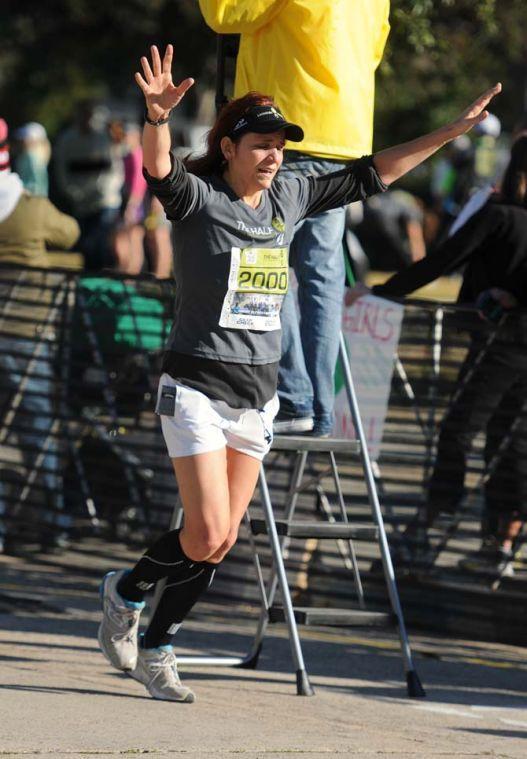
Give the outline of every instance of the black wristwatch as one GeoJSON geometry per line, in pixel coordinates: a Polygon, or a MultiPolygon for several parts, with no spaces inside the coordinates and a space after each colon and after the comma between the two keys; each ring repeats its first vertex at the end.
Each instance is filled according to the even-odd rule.
{"type": "Polygon", "coordinates": [[[168,115],[166,118],[162,118],[156,121],[153,120],[149,117],[147,109],[145,109],[144,116],[144,118],[145,122],[154,127],[160,126],[169,122],[170,114],[170,110],[168,115]]]}

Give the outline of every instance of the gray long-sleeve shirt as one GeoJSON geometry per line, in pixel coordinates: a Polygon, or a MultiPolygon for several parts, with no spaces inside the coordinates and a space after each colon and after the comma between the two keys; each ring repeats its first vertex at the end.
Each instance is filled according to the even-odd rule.
{"type": "Polygon", "coordinates": [[[373,164],[372,158],[368,156],[351,163],[345,169],[323,176],[308,176],[285,181],[276,178],[268,191],[263,191],[260,205],[255,210],[241,200],[220,177],[198,177],[187,172],[182,162],[172,156],[172,170],[166,178],[158,180],[145,173],[150,189],[162,203],[175,231],[174,270],[176,289],[174,324],[166,347],[170,350],[189,355],[229,362],[259,365],[279,361],[281,352],[279,311],[288,284],[288,251],[296,223],[306,217],[359,200],[386,189],[373,164]]]}

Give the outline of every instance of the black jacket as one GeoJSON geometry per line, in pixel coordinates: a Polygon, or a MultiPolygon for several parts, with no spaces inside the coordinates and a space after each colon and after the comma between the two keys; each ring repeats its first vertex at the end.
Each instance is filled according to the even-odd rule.
{"type": "Polygon", "coordinates": [[[404,296],[445,274],[451,273],[465,266],[462,285],[458,298],[458,303],[473,303],[481,292],[492,287],[500,288],[513,294],[521,306],[527,306],[527,209],[492,199],[449,239],[448,239],[431,254],[402,271],[395,274],[386,283],[372,287],[373,294],[381,296],[404,296]]]}

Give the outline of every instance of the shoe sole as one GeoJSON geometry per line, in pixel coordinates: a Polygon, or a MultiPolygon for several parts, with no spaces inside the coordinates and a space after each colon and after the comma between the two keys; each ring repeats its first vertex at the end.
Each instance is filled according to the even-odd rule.
{"type": "Polygon", "coordinates": [[[148,683],[144,681],[141,677],[135,675],[131,672],[128,673],[135,681],[140,683],[144,686],[151,697],[156,700],[170,701],[178,703],[193,703],[196,699],[195,695],[191,690],[184,698],[180,699],[164,698],[155,695],[149,690],[148,683]]]}
{"type": "Polygon", "coordinates": [[[194,703],[196,699],[194,693],[188,693],[186,697],[181,699],[171,698],[163,698],[154,695],[147,690],[152,698],[155,700],[160,700],[172,702],[177,703],[194,703]]]}
{"type": "MultiPolygon", "coordinates": [[[[136,663],[132,665],[124,667],[119,665],[114,662],[107,652],[102,638],[102,631],[103,623],[101,622],[99,626],[97,636],[99,647],[103,655],[113,668],[119,671],[128,672],[135,669],[136,663]]],[[[113,571],[105,575],[99,587],[99,593],[103,607],[103,614],[104,612],[104,591],[105,585],[109,577],[117,573],[113,571]]]]}

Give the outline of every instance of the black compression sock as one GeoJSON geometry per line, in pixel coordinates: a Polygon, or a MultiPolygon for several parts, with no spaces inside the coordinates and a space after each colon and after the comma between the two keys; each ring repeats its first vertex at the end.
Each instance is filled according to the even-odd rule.
{"type": "Polygon", "coordinates": [[[123,576],[117,585],[117,592],[126,600],[138,602],[143,601],[146,592],[150,590],[158,580],[165,578],[172,578],[175,582],[181,574],[180,579],[188,575],[189,570],[191,570],[201,562],[194,562],[185,555],[181,547],[179,537],[180,529],[164,533],[152,547],[148,549],[132,570],[123,576]]]}
{"type": "Polygon", "coordinates": [[[159,580],[166,578],[166,586],[143,638],[143,647],[150,648],[170,644],[181,623],[201,595],[211,584],[217,564],[193,561],[186,556],[181,547],[179,536],[180,530],[174,530],[164,534],[144,555],[130,572],[124,575],[117,585],[117,591],[125,599],[131,601],[142,601],[146,592],[152,588],[159,580]]]}
{"type": "Polygon", "coordinates": [[[144,648],[153,648],[172,643],[175,634],[183,621],[199,598],[212,582],[217,565],[206,562],[196,562],[194,566],[178,576],[178,579],[172,578],[167,578],[167,583],[144,636],[143,643],[144,648]]]}

